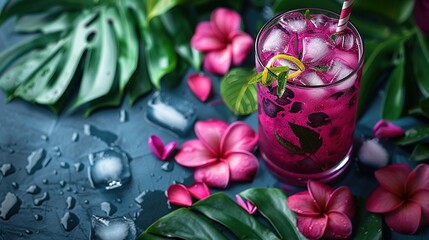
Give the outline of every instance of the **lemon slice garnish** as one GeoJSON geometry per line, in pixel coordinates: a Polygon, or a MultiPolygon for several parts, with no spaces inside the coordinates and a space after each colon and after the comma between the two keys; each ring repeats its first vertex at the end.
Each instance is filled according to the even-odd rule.
{"type": "MultiPolygon", "coordinates": [[[[278,59],[284,59],[291,62],[297,66],[298,68],[296,71],[288,75],[288,79],[292,79],[299,75],[299,74],[305,70],[305,67],[303,63],[297,58],[296,57],[285,54],[278,54],[274,56],[268,61],[268,62],[262,73],[261,82],[262,84],[266,84],[268,77],[269,72],[268,72],[270,67],[271,68],[274,62],[278,59]]],[[[277,76],[281,73],[275,73],[277,76]]]]}

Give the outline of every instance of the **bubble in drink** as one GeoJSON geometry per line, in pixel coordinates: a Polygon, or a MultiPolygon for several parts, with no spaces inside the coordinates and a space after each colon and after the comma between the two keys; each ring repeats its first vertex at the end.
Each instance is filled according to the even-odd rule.
{"type": "Polygon", "coordinates": [[[107,218],[95,216],[92,216],[91,219],[92,226],[90,240],[132,240],[136,239],[136,229],[134,221],[125,217],[107,218]]]}

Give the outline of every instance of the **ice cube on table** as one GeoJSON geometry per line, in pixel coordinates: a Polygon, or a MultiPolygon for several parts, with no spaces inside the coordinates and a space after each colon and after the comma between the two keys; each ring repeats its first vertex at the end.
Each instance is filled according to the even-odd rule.
{"type": "Polygon", "coordinates": [[[357,45],[356,40],[356,38],[351,31],[347,29],[348,30],[346,30],[342,32],[337,35],[334,42],[336,47],[340,49],[347,50],[349,50],[353,48],[357,45]]]}
{"type": "Polygon", "coordinates": [[[279,22],[280,22],[281,25],[289,31],[291,32],[298,33],[302,32],[305,29],[307,25],[307,20],[303,14],[299,13],[295,12],[297,13],[291,13],[281,17],[279,22]]]}
{"type": "Polygon", "coordinates": [[[287,51],[290,35],[286,30],[279,27],[275,27],[272,29],[266,34],[264,39],[262,39],[262,52],[265,53],[269,52],[278,53],[283,53],[287,51]]]}
{"type": "Polygon", "coordinates": [[[117,217],[113,218],[93,216],[91,221],[92,225],[91,234],[90,240],[132,240],[136,239],[136,229],[134,221],[125,217],[117,217]]]}
{"type": "Polygon", "coordinates": [[[303,45],[303,54],[302,61],[305,63],[314,63],[319,61],[328,56],[332,51],[333,47],[329,42],[327,39],[320,37],[311,37],[307,36],[309,37],[304,37],[302,41],[303,45]]]}

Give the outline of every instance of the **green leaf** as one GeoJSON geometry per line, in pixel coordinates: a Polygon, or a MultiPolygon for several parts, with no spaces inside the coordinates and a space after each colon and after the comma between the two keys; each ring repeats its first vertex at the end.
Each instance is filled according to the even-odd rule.
{"type": "Polygon", "coordinates": [[[420,31],[417,31],[417,40],[416,45],[412,52],[413,60],[413,66],[415,78],[420,90],[425,97],[429,97],[429,41],[423,35],[420,31]]]}
{"type": "Polygon", "coordinates": [[[256,111],[257,109],[257,97],[256,84],[248,84],[249,80],[255,75],[255,71],[247,69],[241,68],[236,68],[229,71],[229,72],[225,77],[221,79],[221,84],[220,89],[221,95],[227,106],[237,115],[246,115],[256,111]]]}
{"type": "Polygon", "coordinates": [[[413,0],[380,0],[376,1],[368,0],[361,0],[355,1],[353,7],[365,11],[374,13],[374,14],[382,16],[389,20],[393,21],[396,23],[402,23],[409,19],[412,14],[413,10],[413,0]]]}
{"type": "Polygon", "coordinates": [[[278,76],[277,80],[278,84],[277,91],[277,96],[283,96],[283,95],[285,91],[288,78],[288,71],[284,72],[281,72],[278,76]]]}
{"type": "Polygon", "coordinates": [[[138,240],[158,240],[169,239],[166,237],[162,237],[155,235],[147,233],[145,233],[145,232],[141,234],[138,238],[138,240]]]}
{"type": "Polygon", "coordinates": [[[129,102],[131,105],[135,103],[136,100],[145,94],[149,93],[153,88],[148,71],[147,66],[144,50],[142,43],[140,43],[139,48],[139,56],[138,65],[136,70],[130,79],[128,88],[129,90],[129,102]]]}
{"type": "Polygon", "coordinates": [[[412,144],[427,138],[429,137],[429,125],[422,125],[424,126],[415,127],[417,128],[408,129],[403,136],[399,139],[398,139],[396,143],[399,145],[407,145],[412,144]]]}
{"type": "Polygon", "coordinates": [[[341,6],[338,2],[333,0],[327,1],[314,0],[296,1],[275,0],[273,7],[274,12],[277,13],[284,11],[293,9],[306,8],[320,8],[333,11],[334,12],[338,12],[341,10],[341,6]]]}
{"type": "Polygon", "coordinates": [[[209,218],[223,225],[227,228],[239,238],[242,239],[279,239],[276,235],[250,215],[242,208],[223,193],[219,192],[214,194],[210,197],[195,203],[191,209],[199,212],[209,218]]]}
{"type": "Polygon", "coordinates": [[[277,140],[281,145],[290,151],[296,154],[301,155],[305,155],[305,153],[300,147],[295,145],[291,142],[281,137],[275,129],[274,133],[277,140]]]}
{"type": "Polygon", "coordinates": [[[353,235],[351,239],[354,240],[375,240],[382,239],[382,217],[378,214],[371,213],[366,210],[365,202],[362,198],[357,201],[357,215],[354,219],[357,226],[354,231],[353,235]]]}
{"type": "Polygon", "coordinates": [[[102,7],[100,12],[100,16],[97,20],[97,29],[94,38],[89,44],[88,52],[86,57],[83,75],[78,95],[76,100],[70,109],[75,109],[82,105],[105,95],[109,92],[113,84],[116,71],[117,61],[116,63],[117,55],[117,47],[114,36],[113,30],[109,24],[106,14],[106,8],[102,7]]]}
{"type": "Polygon", "coordinates": [[[256,206],[258,210],[273,226],[282,239],[297,240],[302,239],[306,239],[299,231],[296,226],[296,218],[295,214],[288,208],[286,195],[280,189],[272,188],[253,188],[244,191],[239,194],[240,195],[251,202],[256,206]]]}
{"type": "Polygon", "coordinates": [[[288,123],[292,130],[294,134],[298,137],[299,141],[300,144],[303,151],[310,154],[314,154],[322,145],[323,141],[320,136],[320,134],[306,127],[300,126],[293,123],[292,122],[288,122],[288,123]]]}
{"type": "Polygon", "coordinates": [[[200,4],[211,1],[209,0],[159,0],[147,0],[147,10],[148,14],[147,19],[148,22],[152,20],[155,17],[161,15],[165,13],[174,7],[183,4],[185,4],[189,6],[191,4],[200,4]]]}
{"type": "Polygon", "coordinates": [[[76,18],[79,14],[78,12],[62,12],[61,14],[57,12],[51,13],[41,12],[43,13],[29,15],[25,15],[21,17],[15,22],[14,26],[14,30],[19,32],[30,33],[38,32],[45,33],[50,33],[68,30],[68,29],[72,28],[76,18]]]}
{"type": "Polygon", "coordinates": [[[429,159],[429,143],[425,143],[422,142],[418,143],[417,143],[413,150],[411,154],[410,159],[414,161],[424,161],[429,159]]]}
{"type": "Polygon", "coordinates": [[[390,120],[398,119],[401,115],[403,110],[405,98],[405,90],[404,86],[405,72],[405,51],[403,43],[398,50],[397,56],[396,65],[390,75],[386,88],[386,92],[384,96],[382,110],[382,118],[390,120]]]}
{"type": "MultiPolygon", "coordinates": [[[[193,212],[186,208],[181,208],[161,218],[151,225],[144,233],[149,234],[157,235],[167,237],[179,238],[192,240],[209,239],[226,239],[214,226],[209,220],[202,216],[193,212]]],[[[150,238],[146,238],[144,234],[139,240],[146,239],[152,239],[150,238]]]]}

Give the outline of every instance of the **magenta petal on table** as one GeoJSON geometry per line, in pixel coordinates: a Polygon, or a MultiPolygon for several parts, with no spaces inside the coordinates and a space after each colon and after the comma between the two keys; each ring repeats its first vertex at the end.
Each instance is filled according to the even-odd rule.
{"type": "Polygon", "coordinates": [[[327,211],[336,211],[341,212],[347,215],[347,217],[352,218],[354,218],[353,217],[355,213],[354,203],[354,199],[352,193],[348,187],[343,186],[334,190],[330,196],[329,199],[327,206],[327,211]]]}
{"type": "Polygon", "coordinates": [[[374,125],[373,129],[373,133],[376,137],[380,139],[385,138],[393,138],[401,136],[406,132],[403,129],[396,125],[390,122],[384,120],[380,120],[374,125]]]}
{"type": "Polygon", "coordinates": [[[221,161],[196,168],[194,174],[194,178],[196,182],[203,182],[212,187],[225,189],[227,185],[228,185],[230,177],[230,173],[228,164],[224,161],[221,160],[221,161]]]}
{"type": "Polygon", "coordinates": [[[191,46],[195,48],[196,50],[200,51],[205,52],[223,49],[226,47],[226,43],[219,34],[216,33],[209,22],[202,22],[197,25],[195,33],[192,37],[191,40],[191,46]]]}
{"type": "Polygon", "coordinates": [[[206,149],[206,147],[199,140],[193,139],[187,141],[183,144],[178,152],[175,157],[176,162],[183,166],[190,167],[196,167],[208,164],[217,161],[216,156],[206,149]]]}
{"type": "Polygon", "coordinates": [[[311,216],[315,216],[320,215],[320,211],[315,203],[313,199],[309,194],[308,191],[303,191],[294,194],[288,197],[287,202],[288,206],[293,212],[304,215],[311,216]]]}
{"type": "Polygon", "coordinates": [[[237,194],[235,195],[237,203],[240,206],[250,214],[253,214],[257,209],[257,207],[252,204],[249,200],[244,201],[241,197],[241,196],[237,194]]]}
{"type": "Polygon", "coordinates": [[[381,187],[377,187],[368,197],[366,203],[366,207],[368,211],[376,213],[386,213],[394,210],[398,208],[403,204],[403,200],[398,196],[388,191],[381,187]]]}
{"type": "Polygon", "coordinates": [[[306,237],[310,239],[320,239],[323,235],[325,231],[327,224],[328,218],[326,215],[312,216],[297,215],[296,219],[297,221],[297,226],[300,232],[306,237]]]}
{"type": "Polygon", "coordinates": [[[174,184],[170,185],[167,191],[167,197],[169,202],[175,205],[182,206],[190,206],[192,205],[192,201],[191,196],[188,190],[184,185],[180,184],[174,184]]]}
{"type": "Polygon", "coordinates": [[[382,187],[391,192],[399,195],[404,193],[406,185],[408,175],[411,171],[411,169],[408,165],[404,163],[398,164],[393,164],[382,168],[375,171],[375,176],[378,181],[382,187]]]}
{"type": "Polygon", "coordinates": [[[207,185],[203,182],[197,182],[188,187],[188,190],[192,196],[199,200],[206,198],[210,196],[210,191],[207,185]]]}
{"type": "Polygon", "coordinates": [[[245,151],[237,150],[232,152],[228,152],[224,157],[229,166],[230,174],[230,179],[234,181],[252,181],[255,176],[257,172],[259,167],[259,163],[257,158],[252,153],[245,151]]]}
{"type": "Polygon", "coordinates": [[[400,233],[407,234],[414,234],[417,230],[420,224],[421,218],[422,217],[421,213],[422,211],[420,205],[413,202],[409,201],[403,205],[399,208],[392,212],[385,214],[385,220],[387,225],[393,230],[400,233]]]}
{"type": "Polygon", "coordinates": [[[214,28],[219,32],[226,37],[230,33],[236,31],[240,29],[241,19],[240,15],[236,12],[232,10],[225,8],[218,8],[213,11],[210,21],[211,23],[213,28],[214,28]]]}
{"type": "Polygon", "coordinates": [[[330,212],[328,213],[328,217],[327,226],[325,230],[324,237],[328,239],[349,239],[349,238],[352,233],[352,223],[350,219],[343,213],[333,211],[335,212],[330,212]]]}
{"type": "Polygon", "coordinates": [[[192,74],[188,77],[187,82],[189,87],[194,94],[202,101],[205,102],[210,94],[212,86],[211,79],[208,77],[202,74],[196,73],[198,74],[192,74]]]}
{"type": "Polygon", "coordinates": [[[421,225],[426,226],[428,226],[429,224],[429,189],[421,189],[414,193],[410,199],[412,202],[419,204],[422,209],[422,220],[421,225]]]}
{"type": "Polygon", "coordinates": [[[220,153],[220,147],[222,136],[228,127],[227,123],[221,120],[213,119],[208,119],[210,120],[200,121],[196,122],[195,127],[194,125],[195,132],[197,136],[202,143],[214,156],[218,156],[220,153]]]}
{"type": "Polygon", "coordinates": [[[407,190],[411,193],[420,189],[424,188],[429,189],[429,165],[427,164],[420,164],[408,175],[407,180],[407,190]]]}
{"type": "Polygon", "coordinates": [[[245,150],[251,152],[253,152],[258,142],[258,135],[248,124],[238,121],[231,124],[227,129],[225,133],[222,138],[221,145],[221,151],[226,152],[236,150],[245,150]]]}
{"type": "Polygon", "coordinates": [[[231,65],[232,59],[232,47],[227,45],[224,49],[213,51],[208,52],[204,57],[203,64],[204,69],[209,72],[213,74],[220,75],[225,75],[228,71],[231,65]]]}
{"type": "Polygon", "coordinates": [[[307,184],[307,187],[311,197],[314,199],[320,210],[321,211],[322,211],[326,208],[330,194],[332,193],[334,189],[325,184],[314,181],[309,180],[307,184]]]}
{"type": "Polygon", "coordinates": [[[252,37],[246,33],[242,32],[237,32],[232,35],[232,63],[235,65],[240,65],[246,58],[249,53],[252,49],[254,45],[254,42],[252,37]]]}
{"type": "Polygon", "coordinates": [[[151,135],[148,140],[148,144],[150,149],[154,154],[156,156],[160,159],[163,160],[165,160],[168,156],[176,147],[177,143],[173,141],[164,146],[164,144],[160,138],[156,135],[151,135]]]}

